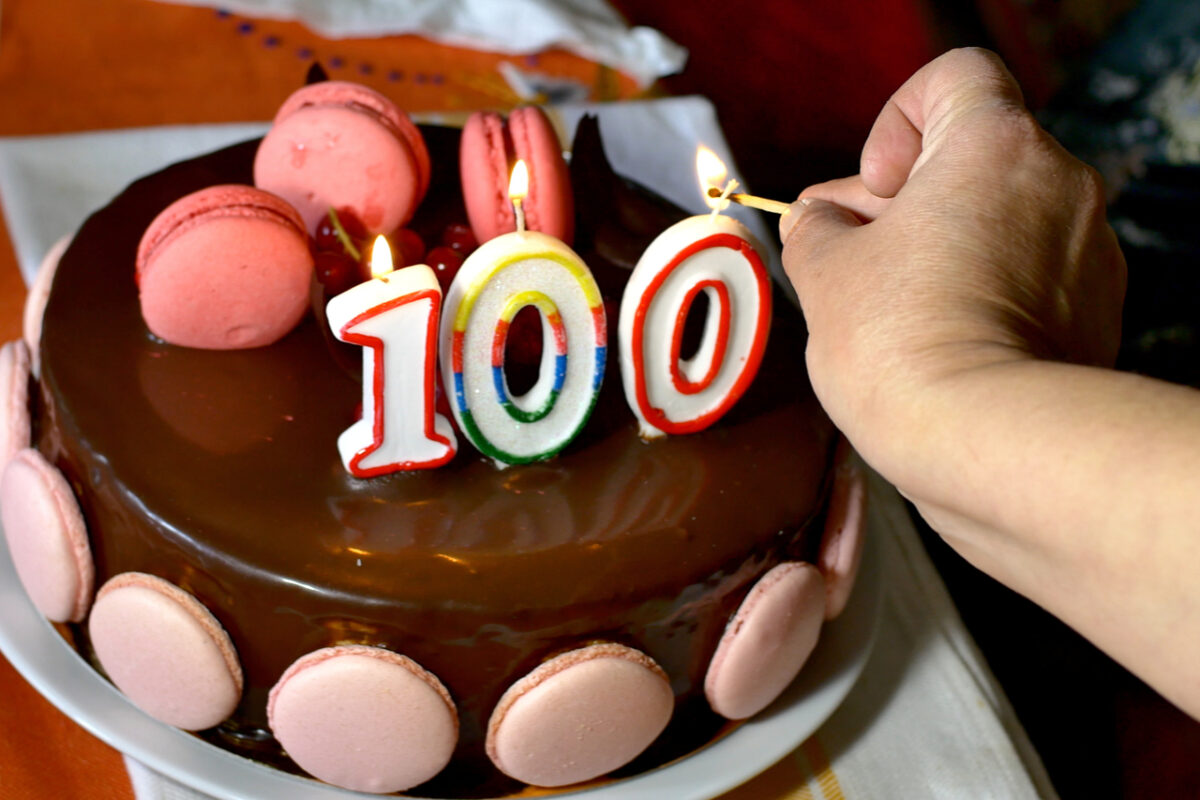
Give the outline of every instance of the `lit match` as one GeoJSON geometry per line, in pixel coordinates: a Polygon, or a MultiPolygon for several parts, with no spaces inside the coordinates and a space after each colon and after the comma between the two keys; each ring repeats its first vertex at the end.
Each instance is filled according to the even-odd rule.
{"type": "MultiPolygon", "coordinates": [[[[776,214],[783,214],[789,208],[789,204],[782,202],[744,193],[731,193],[726,198],[731,201],[749,207],[776,214]]],[[[710,186],[707,191],[708,198],[720,199],[722,195],[722,189],[715,186],[710,186]]]]}

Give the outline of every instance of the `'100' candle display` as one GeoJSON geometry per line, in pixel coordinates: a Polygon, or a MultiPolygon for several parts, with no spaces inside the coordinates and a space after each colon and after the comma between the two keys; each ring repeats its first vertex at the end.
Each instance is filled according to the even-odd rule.
{"type": "MultiPolygon", "coordinates": [[[[435,410],[434,359],[440,361],[442,384],[460,432],[480,451],[501,466],[548,460],[569,444],[585,425],[599,394],[607,357],[607,325],[602,298],[590,270],[574,251],[557,238],[522,228],[519,195],[510,190],[518,209],[518,230],[486,241],[466,259],[442,301],[435,276],[426,265],[406,267],[355,287],[329,301],[326,313],[335,337],[364,347],[363,417],[340,436],[337,444],[346,468],[355,476],[368,477],[398,470],[439,467],[456,453],[456,439],[448,420],[435,410]],[[536,383],[521,395],[511,393],[504,364],[509,324],[525,306],[534,306],[541,318],[543,348],[536,383]]],[[[761,246],[741,223],[715,212],[688,218],[668,228],[645,251],[627,283],[619,312],[620,360],[625,395],[644,439],[696,432],[709,426],[730,409],[753,380],[765,348],[771,313],[771,291],[761,246]],[[708,309],[698,349],[687,359],[680,357],[684,325],[700,292],[708,297],[708,309]]]]}

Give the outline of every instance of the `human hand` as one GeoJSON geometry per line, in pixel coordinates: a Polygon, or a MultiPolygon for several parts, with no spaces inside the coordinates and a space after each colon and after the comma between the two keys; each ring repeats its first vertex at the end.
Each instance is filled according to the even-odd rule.
{"type": "Polygon", "coordinates": [[[1104,214],[1104,194],[1096,172],[1067,154],[1026,111],[1018,87],[997,57],[983,50],[955,50],[926,65],[898,90],[881,112],[863,149],[860,175],[809,187],[780,221],[784,266],[798,293],[811,332],[806,355],[811,380],[826,410],[868,460],[894,464],[903,454],[885,451],[896,435],[890,428],[937,383],[964,371],[1013,360],[1037,358],[1110,366],[1116,355],[1125,282],[1125,263],[1104,214]]]}

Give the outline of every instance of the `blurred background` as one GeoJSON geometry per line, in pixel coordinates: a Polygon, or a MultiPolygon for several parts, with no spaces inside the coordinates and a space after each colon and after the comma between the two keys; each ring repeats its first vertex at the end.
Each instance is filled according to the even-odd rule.
{"type": "MultiPolygon", "coordinates": [[[[702,94],[713,100],[745,183],[758,194],[790,201],[808,183],[856,172],[859,150],[882,103],[919,67],[949,47],[980,44],[1003,56],[1044,125],[1072,151],[1102,171],[1111,197],[1111,219],[1130,260],[1130,283],[1120,367],[1200,387],[1200,227],[1193,222],[1200,210],[1200,4],[1194,0],[980,0],[946,3],[918,0],[831,3],[818,0],[758,0],[751,2],[612,0],[608,9],[631,25],[656,29],[664,38],[643,37],[642,73],[617,50],[588,50],[600,37],[582,28],[582,46],[559,46],[553,38],[533,53],[507,54],[502,36],[482,43],[408,34],[372,35],[365,3],[314,4],[320,24],[274,18],[293,4],[283,0],[199,5],[137,0],[4,0],[0,6],[0,136],[27,135],[180,123],[267,120],[316,60],[335,78],[358,80],[381,90],[409,110],[455,114],[479,108],[506,108],[532,100],[624,100],[673,94],[702,94]],[[346,36],[340,22],[356,23],[358,33],[346,36]]],[[[1058,622],[965,564],[926,529],[925,542],[972,632],[1064,797],[1200,797],[1200,727],[1058,622]]],[[[18,320],[24,292],[7,239],[0,238],[0,319],[18,320]]],[[[558,6],[565,16],[603,3],[563,0],[558,6]]]]}

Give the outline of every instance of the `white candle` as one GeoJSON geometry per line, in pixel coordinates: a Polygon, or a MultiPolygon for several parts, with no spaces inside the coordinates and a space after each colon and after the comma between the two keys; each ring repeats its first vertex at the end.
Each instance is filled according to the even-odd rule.
{"type": "MultiPolygon", "coordinates": [[[[441,363],[443,379],[458,426],[476,448],[502,466],[544,460],[556,455],[579,433],[591,413],[601,385],[607,353],[606,319],[601,294],[587,265],[563,241],[539,232],[521,230],[489,239],[465,260],[447,293],[441,329],[441,363]],[[512,395],[505,372],[505,355],[509,322],[526,306],[536,307],[542,320],[542,354],[536,384],[521,396],[512,395]]],[[[509,186],[516,207],[524,190],[515,179],[509,186]]]]}
{"type": "Polygon", "coordinates": [[[327,321],[337,339],[363,347],[363,389],[362,418],[338,436],[338,449],[347,470],[357,477],[366,478],[401,470],[438,467],[452,459],[458,447],[450,422],[434,410],[437,343],[441,290],[433,270],[422,264],[391,271],[391,255],[383,236],[376,238],[371,265],[375,277],[332,298],[326,306],[327,321]]]}
{"type": "MultiPolygon", "coordinates": [[[[713,205],[713,214],[683,219],[660,234],[644,252],[627,283],[619,317],[619,357],[627,402],[638,420],[641,437],[648,439],[700,431],[717,421],[737,402],[757,374],[769,333],[772,303],[771,285],[761,244],[740,222],[718,213],[722,205],[713,205]],[[693,356],[681,359],[682,335],[690,308],[700,292],[707,294],[708,309],[700,344],[693,356]]],[[[706,201],[708,185],[724,179],[724,165],[717,159],[720,174],[700,175],[706,201]]],[[[697,156],[698,171],[705,169],[701,153],[697,156]]]]}

